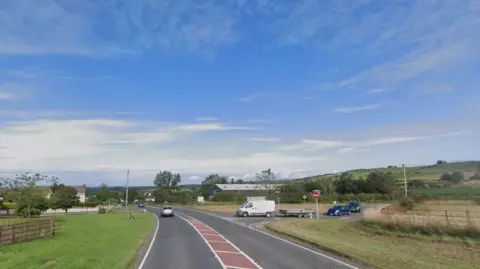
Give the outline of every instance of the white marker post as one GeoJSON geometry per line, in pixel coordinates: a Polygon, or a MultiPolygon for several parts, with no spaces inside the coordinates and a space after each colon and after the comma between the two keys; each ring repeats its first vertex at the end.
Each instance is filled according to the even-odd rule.
{"type": "Polygon", "coordinates": [[[316,216],[318,220],[319,218],[319,210],[318,199],[320,195],[320,190],[313,190],[312,193],[312,195],[316,202],[316,216]]]}

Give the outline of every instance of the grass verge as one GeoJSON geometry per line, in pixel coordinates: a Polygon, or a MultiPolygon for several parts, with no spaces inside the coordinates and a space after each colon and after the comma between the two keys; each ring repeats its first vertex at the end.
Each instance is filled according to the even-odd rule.
{"type": "Polygon", "coordinates": [[[84,215],[76,215],[56,217],[61,227],[55,236],[24,243],[4,246],[0,246],[0,268],[5,269],[15,268],[30,269],[51,269],[55,268],[84,269],[97,268],[95,269],[125,268],[129,265],[147,236],[152,230],[156,223],[156,219],[151,213],[135,214],[136,220],[127,220],[126,214],[84,215]]]}
{"type": "Polygon", "coordinates": [[[266,223],[266,228],[278,233],[290,236],[301,241],[306,242],[328,251],[366,263],[376,268],[387,269],[421,268],[426,269],[467,269],[480,268],[480,245],[474,244],[457,243],[453,240],[435,240],[431,237],[426,236],[418,237],[398,236],[394,233],[375,233],[368,229],[364,229],[360,222],[351,220],[329,219],[313,220],[304,219],[300,220],[289,220],[266,223]]]}

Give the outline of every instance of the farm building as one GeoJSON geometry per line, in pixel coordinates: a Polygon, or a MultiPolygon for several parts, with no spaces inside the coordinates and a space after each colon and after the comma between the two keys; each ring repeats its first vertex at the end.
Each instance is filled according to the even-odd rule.
{"type": "Polygon", "coordinates": [[[215,184],[210,190],[210,196],[212,197],[218,192],[225,192],[234,193],[240,195],[246,196],[248,200],[265,199],[269,191],[273,191],[279,186],[283,184],[215,184]]]}

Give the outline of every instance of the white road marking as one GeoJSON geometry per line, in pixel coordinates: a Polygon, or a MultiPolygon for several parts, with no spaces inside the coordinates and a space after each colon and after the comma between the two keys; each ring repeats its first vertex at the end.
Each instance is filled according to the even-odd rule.
{"type": "Polygon", "coordinates": [[[159,228],[159,221],[160,223],[158,216],[156,214],[152,213],[156,218],[157,220],[157,225],[155,231],[153,235],[153,237],[147,250],[138,268],[138,269],[142,269],[148,256],[153,245],[156,239],[156,236],[158,232],[159,228]]]}
{"type": "Polygon", "coordinates": [[[217,260],[220,264],[223,269],[228,269],[221,259],[210,244],[209,244],[207,239],[203,236],[203,234],[199,231],[198,230],[193,223],[189,221],[185,218],[177,214],[177,216],[187,222],[193,229],[197,231],[197,232],[201,237],[214,255],[217,260]]]}
{"type": "MultiPolygon", "coordinates": [[[[263,269],[260,265],[256,263],[253,259],[240,249],[234,244],[222,235],[218,234],[221,238],[222,238],[238,251],[240,255],[241,254],[246,258],[254,265],[259,269],[263,269]]],[[[201,236],[205,242],[213,252],[215,256],[220,262],[224,269],[232,268],[232,265],[227,268],[221,259],[217,254],[213,248],[209,243],[209,242],[197,229],[192,223],[191,225],[201,236]]],[[[183,213],[181,214],[191,219],[197,221],[196,219],[183,213]]],[[[179,217],[186,221],[190,223],[186,218],[182,217],[179,217]]]]}
{"type": "Polygon", "coordinates": [[[216,250],[217,253],[225,253],[234,254],[238,254],[242,255],[242,253],[238,252],[226,251],[216,250]]]}
{"type": "MultiPolygon", "coordinates": [[[[266,235],[291,245],[307,251],[322,257],[338,263],[352,269],[361,269],[359,268],[354,266],[337,259],[327,255],[306,247],[290,241],[280,237],[260,230],[252,227],[249,226],[251,225],[247,225],[226,219],[226,218],[215,215],[212,214],[211,216],[228,221],[229,221],[238,225],[266,235]]],[[[188,210],[196,212],[203,214],[203,212],[195,210],[183,208],[186,210],[188,210]]]]}

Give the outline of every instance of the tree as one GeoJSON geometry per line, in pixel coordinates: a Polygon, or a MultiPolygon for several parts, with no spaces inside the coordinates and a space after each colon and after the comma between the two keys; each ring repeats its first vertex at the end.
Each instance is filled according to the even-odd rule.
{"type": "Polygon", "coordinates": [[[179,173],[175,174],[168,171],[160,171],[156,176],[153,184],[159,188],[161,188],[169,190],[176,189],[180,182],[181,182],[181,177],[179,173]]]}
{"type": "Polygon", "coordinates": [[[158,189],[153,192],[153,196],[155,197],[155,202],[159,203],[163,203],[167,201],[169,201],[170,196],[169,192],[165,189],[158,189]]]}
{"type": "Polygon", "coordinates": [[[408,188],[425,188],[426,185],[424,181],[423,180],[415,179],[413,180],[409,180],[407,184],[408,188]]]}
{"type": "MultiPolygon", "coordinates": [[[[134,202],[137,197],[139,197],[139,193],[137,189],[129,188],[128,192],[128,196],[127,199],[129,204],[134,202]]],[[[125,190],[123,190],[119,192],[119,196],[121,200],[125,200],[125,190]]]]}
{"type": "Polygon", "coordinates": [[[447,182],[454,183],[452,184],[457,184],[464,180],[464,176],[463,173],[459,172],[454,172],[453,174],[445,173],[441,176],[440,180],[447,182]]]}
{"type": "Polygon", "coordinates": [[[74,205],[78,203],[79,199],[77,196],[77,191],[75,188],[61,184],[52,195],[50,198],[50,204],[52,209],[63,209],[66,215],[68,213],[68,209],[72,208],[74,205]]]}
{"type": "Polygon", "coordinates": [[[457,184],[461,182],[465,179],[464,174],[462,172],[458,172],[458,171],[452,174],[453,181],[456,185],[457,184]]]}
{"type": "Polygon", "coordinates": [[[446,161],[442,160],[437,160],[436,164],[439,165],[448,163],[446,161]]]}
{"type": "Polygon", "coordinates": [[[36,184],[40,181],[48,180],[48,176],[37,173],[33,174],[29,172],[24,174],[16,174],[15,176],[2,178],[2,185],[5,190],[5,194],[9,200],[15,201],[16,203],[15,213],[20,216],[30,217],[39,216],[40,214],[48,209],[48,204],[44,193],[37,188],[36,184]]]}
{"type": "Polygon", "coordinates": [[[394,174],[390,172],[385,173],[383,172],[373,172],[368,175],[365,183],[366,183],[370,190],[376,193],[388,194],[392,193],[396,190],[398,189],[397,183],[396,182],[396,178],[394,174]]]}
{"type": "Polygon", "coordinates": [[[100,189],[95,192],[95,197],[101,202],[106,202],[111,199],[114,198],[114,194],[113,193],[108,187],[106,184],[102,184],[100,188],[100,189]]]}
{"type": "Polygon", "coordinates": [[[228,178],[224,176],[220,176],[217,174],[211,174],[204,179],[201,184],[201,192],[204,197],[205,197],[209,196],[210,192],[210,189],[216,184],[227,184],[228,182],[228,178]]]}
{"type": "Polygon", "coordinates": [[[342,173],[339,179],[335,182],[336,188],[336,192],[342,194],[356,194],[360,192],[359,185],[357,181],[352,177],[354,176],[347,172],[346,173],[342,173]]]}
{"type": "Polygon", "coordinates": [[[263,170],[260,173],[256,173],[256,177],[257,181],[274,181],[276,178],[275,173],[271,170],[273,169],[267,168],[269,169],[263,170]]]}

